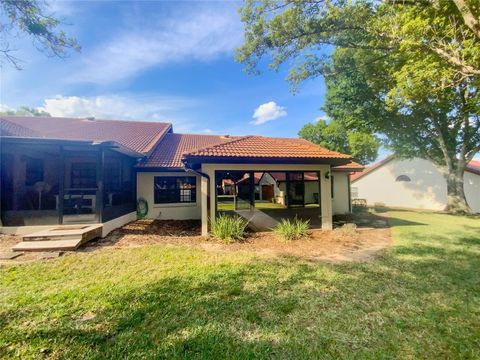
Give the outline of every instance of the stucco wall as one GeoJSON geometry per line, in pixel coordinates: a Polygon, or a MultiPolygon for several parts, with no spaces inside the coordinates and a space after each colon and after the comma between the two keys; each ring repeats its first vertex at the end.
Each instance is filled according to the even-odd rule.
{"type": "Polygon", "coordinates": [[[469,172],[465,172],[464,179],[464,189],[468,204],[474,212],[480,213],[480,175],[474,174],[469,172]]]}
{"type": "Polygon", "coordinates": [[[350,201],[349,196],[348,188],[349,184],[348,179],[349,174],[345,172],[333,172],[334,192],[333,201],[333,214],[342,214],[349,213],[350,209],[349,202],[350,201]]]}
{"type": "Polygon", "coordinates": [[[137,198],[143,198],[148,201],[149,210],[146,217],[150,219],[175,220],[180,220],[201,219],[201,204],[200,177],[193,174],[182,172],[137,172],[137,198]],[[197,177],[196,188],[196,203],[192,203],[158,204],[154,204],[154,176],[190,176],[197,177]]]}
{"type": "MultiPolygon", "coordinates": [[[[420,159],[414,159],[410,160],[393,160],[374,170],[356,181],[352,182],[352,187],[358,188],[358,198],[366,199],[369,205],[377,203],[383,203],[388,206],[393,206],[411,208],[437,210],[443,210],[447,203],[447,189],[446,182],[443,177],[434,164],[426,160],[420,159]],[[400,182],[395,180],[401,175],[406,175],[412,180],[409,182],[400,182]]],[[[480,212],[480,176],[467,172],[465,175],[465,191],[467,200],[474,211],[480,212]]]]}

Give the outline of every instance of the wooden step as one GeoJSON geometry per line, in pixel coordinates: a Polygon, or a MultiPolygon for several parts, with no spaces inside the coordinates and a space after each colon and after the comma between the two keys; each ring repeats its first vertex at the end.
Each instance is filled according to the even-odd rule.
{"type": "Polygon", "coordinates": [[[65,251],[76,250],[82,243],[82,238],[76,238],[78,239],[62,240],[58,240],[36,241],[23,241],[15,245],[12,249],[14,251],[59,251],[63,250],[65,251]]]}
{"type": "Polygon", "coordinates": [[[23,236],[23,241],[45,241],[68,240],[74,240],[80,238],[85,241],[89,241],[93,239],[101,236],[102,228],[102,224],[96,224],[94,225],[61,226],[54,228],[50,229],[41,231],[23,236]]]}

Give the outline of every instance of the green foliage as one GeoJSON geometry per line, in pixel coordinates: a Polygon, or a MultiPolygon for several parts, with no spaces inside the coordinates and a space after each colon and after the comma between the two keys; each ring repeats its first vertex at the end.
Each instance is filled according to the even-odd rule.
{"type": "Polygon", "coordinates": [[[308,220],[302,220],[295,217],[293,220],[289,219],[281,219],[280,223],[274,228],[275,233],[282,237],[283,240],[288,241],[295,240],[303,238],[307,236],[310,225],[308,220]]]}
{"type": "Polygon", "coordinates": [[[311,123],[305,124],[298,134],[301,137],[326,148],[344,153],[351,154],[359,163],[366,164],[373,161],[377,158],[380,141],[375,135],[369,133],[357,131],[348,131],[341,121],[333,120],[328,123],[324,120],[320,119],[315,124],[311,123]]]}
{"type": "Polygon", "coordinates": [[[51,115],[47,112],[41,109],[25,106],[23,106],[15,110],[10,110],[2,111],[1,110],[0,115],[8,115],[27,116],[43,116],[50,117],[51,115]]]}
{"type": "Polygon", "coordinates": [[[69,37],[63,31],[58,29],[62,22],[48,13],[48,5],[45,1],[29,0],[1,0],[0,7],[2,14],[0,25],[2,40],[0,47],[0,59],[9,62],[18,69],[21,69],[20,60],[12,55],[12,48],[8,39],[15,39],[19,32],[26,34],[32,39],[36,48],[50,56],[65,57],[68,49],[72,49],[76,51],[80,51],[80,47],[75,38],[69,37]]]}
{"type": "Polygon", "coordinates": [[[244,238],[246,229],[248,225],[248,222],[240,216],[222,214],[212,220],[211,231],[214,237],[225,242],[226,243],[230,243],[234,241],[238,241],[244,238]]]}
{"type": "MultiPolygon", "coordinates": [[[[294,88],[301,82],[322,75],[326,77],[327,93],[324,110],[332,120],[341,122],[350,131],[381,134],[388,140],[387,145],[400,157],[422,157],[435,163],[445,175],[448,187],[449,210],[468,211],[462,183],[466,165],[480,150],[480,7],[477,0],[395,1],[349,1],[337,0],[321,2],[286,1],[281,4],[272,0],[261,1],[247,0],[242,10],[242,19],[245,25],[245,42],[237,52],[237,59],[244,64],[247,72],[254,72],[260,58],[271,57],[271,67],[275,69],[287,62],[293,64],[287,77],[294,88]]],[[[358,137],[351,140],[357,149],[364,149],[364,139],[358,137]]]]}
{"type": "Polygon", "coordinates": [[[120,249],[111,246],[90,248],[87,252],[73,252],[57,259],[30,262],[19,265],[5,264],[0,267],[0,358],[5,359],[226,359],[393,359],[479,359],[480,287],[480,219],[417,212],[399,211],[389,213],[393,236],[392,247],[382,256],[367,262],[327,263],[306,258],[278,256],[248,250],[234,251],[201,250],[197,247],[175,246],[158,244],[120,249]]]}

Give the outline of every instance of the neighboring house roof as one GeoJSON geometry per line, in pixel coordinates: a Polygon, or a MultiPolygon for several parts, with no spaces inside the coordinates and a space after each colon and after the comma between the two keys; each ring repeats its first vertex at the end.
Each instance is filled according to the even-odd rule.
{"type": "Polygon", "coordinates": [[[182,157],[187,153],[198,149],[229,142],[238,138],[234,137],[207,135],[183,134],[170,133],[165,135],[161,142],[154,149],[147,159],[138,166],[141,167],[152,167],[175,168],[183,168],[182,157]]]}
{"type": "MultiPolygon", "coordinates": [[[[351,181],[354,182],[382,166],[395,159],[394,155],[390,155],[384,159],[368,167],[366,167],[364,171],[356,173],[351,176],[351,181]]],[[[467,164],[466,171],[480,175],[480,161],[474,160],[472,160],[467,164]]]]}
{"type": "Polygon", "coordinates": [[[2,129],[1,136],[36,137],[75,140],[110,141],[116,142],[132,150],[143,153],[148,153],[167,132],[171,132],[171,124],[167,123],[115,120],[104,120],[73,118],[47,117],[2,116],[1,116],[0,115],[2,129]]]}
{"type": "Polygon", "coordinates": [[[466,170],[473,173],[480,175],[480,161],[475,160],[471,160],[468,164],[466,170]]]}
{"type": "Polygon", "coordinates": [[[244,136],[222,144],[203,148],[184,155],[189,158],[195,157],[204,158],[212,157],[231,158],[261,158],[316,159],[350,159],[351,156],[326,149],[303,139],[285,138],[271,138],[259,136],[244,136]]]}

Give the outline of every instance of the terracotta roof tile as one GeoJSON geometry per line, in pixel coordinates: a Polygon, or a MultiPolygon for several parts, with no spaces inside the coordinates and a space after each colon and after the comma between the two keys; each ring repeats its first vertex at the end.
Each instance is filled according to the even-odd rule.
{"type": "Polygon", "coordinates": [[[479,174],[480,176],[480,161],[476,160],[471,160],[468,164],[466,170],[476,174],[479,174]]]}
{"type": "Polygon", "coordinates": [[[41,134],[33,130],[20,125],[13,122],[8,121],[5,119],[0,119],[0,136],[8,136],[31,137],[41,137],[41,134]]]}
{"type": "MultiPolygon", "coordinates": [[[[148,153],[165,133],[171,130],[171,124],[167,123],[114,120],[93,120],[77,118],[41,117],[1,116],[9,130],[10,136],[37,137],[73,140],[114,141],[132,150],[144,153],[148,153]],[[16,124],[18,126],[17,130],[12,132],[12,127],[5,122],[16,124]],[[29,128],[30,132],[22,130],[29,128]]],[[[2,121],[2,135],[4,130],[3,129],[4,124],[2,121]]]]}
{"type": "Polygon", "coordinates": [[[348,164],[336,166],[333,167],[332,170],[339,170],[346,171],[359,172],[363,171],[365,168],[364,166],[360,164],[353,161],[350,161],[348,164]]]}
{"type": "Polygon", "coordinates": [[[350,159],[351,156],[326,149],[303,139],[287,138],[271,138],[259,136],[245,136],[226,143],[212,146],[197,150],[186,154],[187,157],[233,157],[256,158],[286,158],[309,159],[350,159]]]}
{"type": "Polygon", "coordinates": [[[154,167],[177,168],[183,168],[182,158],[185,153],[197,150],[198,149],[207,147],[232,141],[238,138],[234,137],[229,137],[208,135],[184,134],[168,133],[162,140],[145,161],[138,166],[141,167],[154,167]]]}

